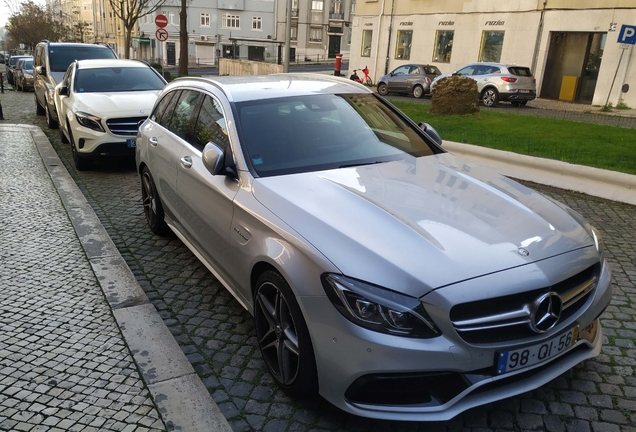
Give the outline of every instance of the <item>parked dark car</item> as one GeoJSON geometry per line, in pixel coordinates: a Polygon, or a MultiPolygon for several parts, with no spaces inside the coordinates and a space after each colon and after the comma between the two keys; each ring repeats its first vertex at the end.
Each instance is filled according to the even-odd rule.
{"type": "Polygon", "coordinates": [[[418,64],[407,64],[398,67],[388,74],[380,78],[377,86],[377,90],[380,95],[386,95],[390,92],[408,94],[412,94],[414,97],[419,98],[426,94],[430,93],[430,84],[437,76],[441,75],[441,71],[435,66],[418,64]]]}
{"type": "Polygon", "coordinates": [[[17,65],[19,59],[26,58],[32,58],[31,56],[27,55],[16,55],[10,57],[6,68],[7,80],[10,85],[15,85],[14,79],[15,73],[15,69],[17,65]]]}
{"type": "Polygon", "coordinates": [[[15,69],[13,78],[15,83],[15,87],[20,91],[25,91],[33,89],[33,57],[28,57],[19,60],[15,69]]]}

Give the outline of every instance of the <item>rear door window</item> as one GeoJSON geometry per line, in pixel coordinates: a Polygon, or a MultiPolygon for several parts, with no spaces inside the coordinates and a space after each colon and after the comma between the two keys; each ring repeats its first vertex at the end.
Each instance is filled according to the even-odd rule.
{"type": "Polygon", "coordinates": [[[196,119],[193,114],[195,113],[202,99],[202,94],[193,90],[183,90],[177,102],[170,120],[167,125],[168,129],[175,134],[194,145],[195,145],[196,141],[194,138],[194,122],[196,119]]]}
{"type": "Polygon", "coordinates": [[[164,96],[161,100],[157,105],[153,113],[150,118],[165,128],[171,116],[177,101],[179,100],[178,96],[181,92],[180,90],[171,92],[164,96]]]}

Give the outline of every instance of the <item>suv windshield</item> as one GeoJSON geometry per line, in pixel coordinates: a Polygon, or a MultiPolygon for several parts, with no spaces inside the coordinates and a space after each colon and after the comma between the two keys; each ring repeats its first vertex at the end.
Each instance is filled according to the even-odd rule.
{"type": "Polygon", "coordinates": [[[372,95],[350,94],[335,95],[311,95],[244,102],[235,104],[240,124],[238,126],[247,158],[256,174],[262,177],[284,174],[314,171],[398,160],[412,160],[416,157],[430,155],[436,153],[412,126],[372,95]]]}
{"type": "Polygon", "coordinates": [[[76,60],[91,59],[112,59],[116,58],[115,53],[109,48],[100,45],[86,46],[70,45],[72,46],[49,46],[49,59],[50,67],[52,72],[65,72],[71,63],[76,60]]]}
{"type": "Polygon", "coordinates": [[[75,91],[80,93],[95,92],[118,92],[139,91],[160,90],[164,88],[164,83],[158,75],[149,67],[111,67],[109,68],[99,68],[81,69],[77,71],[75,82],[75,91]]]}

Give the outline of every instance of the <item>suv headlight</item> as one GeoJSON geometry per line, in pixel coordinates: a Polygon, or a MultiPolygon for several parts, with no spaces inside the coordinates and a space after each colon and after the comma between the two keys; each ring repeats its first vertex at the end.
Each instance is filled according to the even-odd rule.
{"type": "Polygon", "coordinates": [[[322,278],[322,284],[329,298],[340,313],[347,319],[360,326],[371,330],[394,335],[417,338],[432,338],[442,335],[440,331],[433,322],[418,299],[341,275],[325,274],[322,278]]]}
{"type": "Polygon", "coordinates": [[[599,254],[602,254],[604,249],[604,245],[601,234],[600,233],[596,228],[591,225],[587,225],[589,232],[590,232],[594,242],[596,249],[599,254]]]}
{"type": "Polygon", "coordinates": [[[100,118],[91,114],[83,112],[76,112],[75,115],[77,120],[79,124],[90,129],[101,132],[105,132],[104,128],[102,127],[100,118]]]}

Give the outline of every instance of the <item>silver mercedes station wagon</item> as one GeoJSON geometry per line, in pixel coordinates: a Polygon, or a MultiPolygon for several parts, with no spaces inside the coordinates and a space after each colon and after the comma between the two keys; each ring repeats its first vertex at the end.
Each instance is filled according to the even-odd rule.
{"type": "Polygon", "coordinates": [[[610,274],[598,232],[573,210],[505,177],[444,151],[434,130],[425,124],[417,125],[380,96],[349,80],[330,76],[284,74],[280,75],[178,79],[164,88],[149,118],[139,127],[135,159],[141,177],[143,206],[150,229],[159,235],[171,229],[254,317],[256,336],[266,366],[276,384],[294,396],[318,394],[348,413],[374,418],[404,420],[446,420],[469,408],[535,389],[600,351],[602,336],[599,318],[611,299],[610,274]]]}

